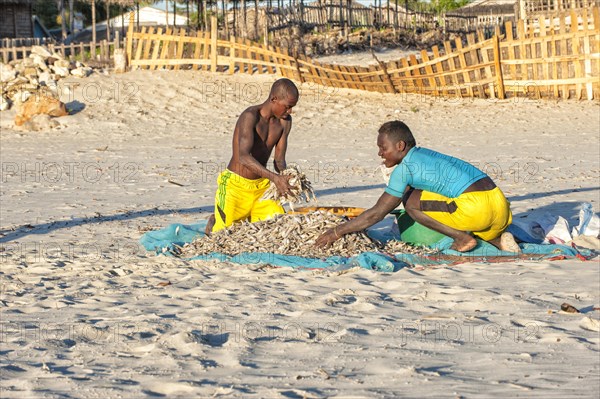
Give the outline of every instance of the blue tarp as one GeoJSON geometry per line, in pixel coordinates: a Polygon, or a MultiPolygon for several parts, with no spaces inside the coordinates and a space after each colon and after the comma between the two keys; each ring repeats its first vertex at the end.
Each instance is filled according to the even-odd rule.
{"type": "MultiPolygon", "coordinates": [[[[446,237],[431,247],[440,250],[439,254],[428,256],[423,256],[408,254],[400,254],[388,255],[376,252],[367,252],[351,257],[332,256],[324,259],[265,253],[247,253],[231,256],[220,253],[215,253],[194,257],[188,259],[209,260],[213,259],[242,264],[265,264],[303,269],[317,269],[342,270],[358,266],[367,269],[385,272],[393,272],[410,265],[436,265],[452,263],[462,263],[470,260],[480,262],[493,257],[514,257],[514,254],[501,251],[489,243],[479,240],[476,248],[466,253],[461,253],[450,249],[453,240],[446,237]]],[[[201,221],[197,224],[187,225],[175,223],[159,230],[147,232],[140,238],[140,242],[147,250],[166,255],[171,256],[176,246],[181,246],[203,236],[206,221],[201,221]]],[[[525,255],[532,255],[533,259],[560,257],[589,257],[593,255],[592,251],[578,249],[564,245],[547,245],[523,243],[519,245],[525,255]]],[[[388,234],[379,230],[369,230],[369,235],[380,240],[394,239],[393,234],[388,234]]]]}

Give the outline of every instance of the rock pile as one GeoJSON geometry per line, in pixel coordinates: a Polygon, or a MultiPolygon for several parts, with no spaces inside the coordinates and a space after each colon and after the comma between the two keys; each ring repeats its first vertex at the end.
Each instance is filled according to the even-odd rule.
{"type": "Polygon", "coordinates": [[[10,61],[8,64],[0,63],[0,80],[2,88],[0,99],[0,112],[8,109],[13,105],[19,105],[27,101],[32,95],[37,94],[58,99],[60,96],[58,84],[59,80],[68,76],[87,77],[92,73],[93,69],[78,62],[73,62],[66,59],[61,54],[53,53],[43,46],[34,46],[28,58],[10,61]]]}

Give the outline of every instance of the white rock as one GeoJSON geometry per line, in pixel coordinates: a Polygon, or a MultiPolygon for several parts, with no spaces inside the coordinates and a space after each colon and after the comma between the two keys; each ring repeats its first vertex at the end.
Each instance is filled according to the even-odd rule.
{"type": "Polygon", "coordinates": [[[20,104],[24,102],[31,96],[31,92],[30,92],[26,90],[19,90],[15,92],[11,98],[12,102],[16,104],[20,104]]]}
{"type": "Polygon", "coordinates": [[[85,77],[89,76],[92,72],[92,68],[88,67],[78,67],[80,68],[73,69],[71,72],[72,75],[79,77],[85,77]]]}
{"type": "Polygon", "coordinates": [[[46,94],[53,97],[58,98],[60,97],[59,92],[58,84],[57,82],[53,80],[48,80],[50,81],[45,82],[45,86],[40,87],[44,92],[46,94]]]}
{"type": "Polygon", "coordinates": [[[53,80],[50,73],[48,72],[40,72],[38,76],[38,80],[40,84],[44,84],[49,81],[53,80]]]}
{"type": "Polygon", "coordinates": [[[52,55],[45,47],[39,46],[33,46],[31,50],[32,54],[36,54],[41,56],[45,58],[51,57],[52,55]]]}
{"type": "Polygon", "coordinates": [[[71,66],[71,62],[67,60],[61,59],[58,60],[54,62],[54,66],[56,66],[69,69],[71,66]]]}
{"type": "Polygon", "coordinates": [[[35,54],[30,55],[31,59],[32,58],[34,65],[38,68],[43,71],[47,71],[49,70],[48,66],[45,61],[45,60],[42,56],[35,54]]]}
{"type": "Polygon", "coordinates": [[[13,80],[17,76],[17,72],[11,65],[5,64],[0,64],[0,81],[3,83],[13,80]]]}
{"type": "Polygon", "coordinates": [[[0,96],[0,111],[2,111],[6,110],[10,108],[11,104],[10,100],[6,99],[4,96],[0,96]]]}
{"type": "Polygon", "coordinates": [[[64,60],[64,58],[60,53],[56,52],[55,52],[52,54],[52,58],[54,58],[58,60],[64,60]]]}
{"type": "Polygon", "coordinates": [[[35,67],[35,62],[33,58],[25,58],[21,60],[21,62],[17,65],[21,65],[24,68],[35,67]]]}
{"type": "Polygon", "coordinates": [[[61,77],[65,77],[69,76],[69,69],[67,68],[62,67],[54,65],[54,66],[50,67],[53,72],[61,77]]]}

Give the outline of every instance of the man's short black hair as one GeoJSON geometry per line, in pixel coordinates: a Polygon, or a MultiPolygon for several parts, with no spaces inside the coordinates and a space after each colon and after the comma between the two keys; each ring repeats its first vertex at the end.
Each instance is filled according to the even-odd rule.
{"type": "Polygon", "coordinates": [[[271,88],[270,92],[270,96],[276,95],[275,96],[282,99],[292,97],[298,99],[299,97],[299,92],[295,84],[289,79],[285,78],[281,78],[274,82],[271,88]]]}
{"type": "Polygon", "coordinates": [[[410,129],[404,122],[395,120],[397,121],[390,121],[385,123],[379,128],[378,133],[381,134],[385,134],[391,141],[395,143],[399,141],[404,141],[409,148],[416,147],[416,141],[410,129]]]}

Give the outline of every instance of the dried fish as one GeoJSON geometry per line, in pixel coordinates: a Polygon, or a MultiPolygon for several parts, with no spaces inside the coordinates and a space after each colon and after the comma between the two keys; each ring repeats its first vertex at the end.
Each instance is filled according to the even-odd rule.
{"type": "Polygon", "coordinates": [[[272,181],[270,185],[263,195],[262,199],[271,199],[279,202],[283,204],[287,203],[293,211],[293,204],[298,203],[303,200],[306,202],[312,201],[310,200],[316,201],[316,197],[310,181],[308,179],[305,174],[300,171],[296,166],[290,166],[281,172],[281,175],[292,176],[288,183],[292,186],[291,193],[286,195],[280,195],[276,186],[272,181]]]}
{"type": "Polygon", "coordinates": [[[395,247],[388,246],[384,247],[378,242],[371,239],[364,232],[350,233],[335,241],[330,247],[321,248],[314,246],[317,238],[327,230],[336,226],[347,219],[325,211],[315,211],[305,214],[282,214],[270,219],[254,223],[244,222],[238,223],[227,228],[198,239],[179,248],[177,255],[183,257],[191,257],[205,255],[217,252],[233,256],[242,254],[263,253],[270,253],[318,258],[333,256],[354,256],[364,252],[407,253],[417,253],[422,254],[428,251],[422,248],[416,248],[404,243],[394,244],[395,247]]]}

